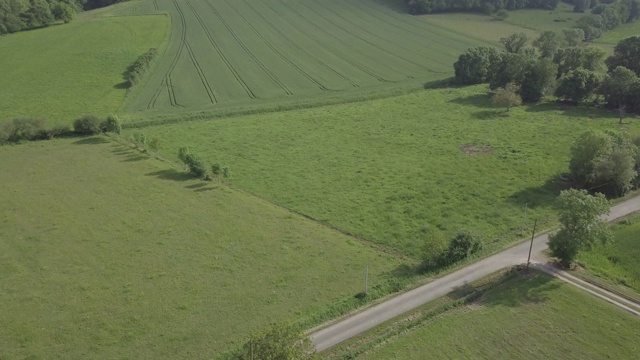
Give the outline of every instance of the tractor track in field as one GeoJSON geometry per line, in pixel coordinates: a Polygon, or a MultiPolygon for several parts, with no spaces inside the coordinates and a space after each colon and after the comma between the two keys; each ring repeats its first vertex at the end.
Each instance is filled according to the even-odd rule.
{"type": "MultiPolygon", "coordinates": [[[[248,25],[258,37],[264,41],[265,45],[269,48],[284,61],[288,64],[323,91],[331,90],[324,85],[316,79],[302,69],[298,66],[286,56],[279,51],[239,12],[236,8],[229,4],[227,0],[223,0],[227,5],[230,8],[248,25]]],[[[258,15],[263,16],[259,12],[258,15]]]]}
{"type": "MultiPolygon", "coordinates": [[[[377,50],[396,58],[404,61],[403,58],[377,45],[372,43],[368,40],[354,34],[338,24],[334,22],[322,15],[316,10],[312,8],[306,3],[301,3],[301,5],[307,8],[310,12],[314,13],[317,18],[323,20],[333,27],[340,29],[343,33],[349,35],[354,38],[357,39],[366,44],[370,47],[377,50]]],[[[406,78],[413,79],[413,75],[404,72],[384,63],[383,64],[387,67],[400,74],[404,75],[406,78]]],[[[343,41],[339,37],[334,35],[334,38],[340,39],[342,43],[349,47],[351,45],[343,41]]],[[[418,66],[421,68],[423,66],[418,66]]]]}
{"type": "MultiPolygon", "coordinates": [[[[414,61],[389,50],[384,46],[377,45],[363,37],[360,36],[334,21],[323,16],[324,19],[332,23],[344,31],[361,40],[364,41],[373,46],[400,59],[412,64],[432,73],[442,73],[431,69],[420,63],[414,61]]],[[[314,4],[318,4],[329,12],[335,15],[335,17],[342,19],[347,23],[354,24],[351,21],[332,9],[322,1],[314,1],[314,4]]],[[[397,47],[411,54],[415,54],[421,58],[425,57],[414,50],[398,44],[393,44],[397,47]]],[[[371,35],[372,38],[380,38],[379,36],[366,29],[363,27],[358,26],[358,28],[367,34],[371,35]]],[[[322,16],[318,11],[315,12],[320,16],[322,16]]]]}
{"type": "MultiPolygon", "coordinates": [[[[224,25],[235,40],[245,52],[267,75],[270,78],[288,95],[293,95],[293,92],[269,70],[267,66],[262,63],[258,57],[248,48],[231,27],[224,18],[215,8],[211,2],[207,0],[206,3],[211,9],[221,22],[224,25]]],[[[188,0],[186,2],[192,9],[196,13],[192,6],[188,0]]]]}
{"type": "Polygon", "coordinates": [[[213,38],[202,19],[192,6],[188,0],[184,2],[190,7],[203,30],[206,36],[216,52],[223,61],[238,82],[243,88],[247,94],[251,99],[256,99],[257,97],[243,79],[224,54],[218,45],[213,38]]]}
{"type": "Polygon", "coordinates": [[[154,0],[154,7],[157,12],[159,10],[159,6],[158,5],[157,0],[154,0]]]}
{"type": "MultiPolygon", "coordinates": [[[[249,8],[259,16],[273,29],[283,38],[290,44],[295,48],[302,53],[306,54],[309,58],[314,60],[315,62],[341,78],[349,83],[352,87],[359,87],[359,85],[355,83],[347,77],[333,68],[329,66],[323,62],[319,60],[305,49],[299,45],[285,33],[281,30],[263,14],[255,9],[251,3],[245,0],[242,0],[248,8],[249,8]]],[[[263,39],[265,38],[246,20],[237,10],[238,9],[233,8],[235,12],[246,21],[248,25],[251,26],[255,33],[263,39]]],[[[223,0],[230,6],[227,0],[223,0]]],[[[266,38],[264,42],[268,43],[266,40],[266,38]]],[[[269,44],[270,48],[272,46],[269,44]]]]}
{"type": "MultiPolygon", "coordinates": [[[[396,81],[389,80],[377,75],[374,71],[367,68],[367,67],[349,59],[347,55],[342,54],[339,50],[331,49],[325,44],[323,42],[312,37],[276,12],[271,10],[274,13],[284,21],[288,23],[299,32],[314,42],[327,51],[331,53],[338,58],[358,69],[364,73],[376,79],[381,82],[390,83],[395,83],[396,81]]],[[[320,26],[310,21],[308,18],[281,1],[280,2],[282,6],[288,8],[291,12],[295,14],[300,18],[304,19],[307,23],[312,25],[319,30],[332,37],[348,47],[342,40],[330,33],[320,26]]],[[[392,69],[392,70],[397,72],[396,70],[392,69]]]]}
{"type": "MultiPolygon", "coordinates": [[[[355,4],[351,1],[346,1],[343,3],[350,7],[360,14],[364,14],[373,20],[382,23],[386,23],[387,25],[407,33],[418,39],[423,39],[424,35],[400,26],[403,22],[389,22],[385,16],[378,17],[373,13],[372,13],[370,8],[364,7],[359,3],[355,4]]],[[[444,41],[440,40],[440,35],[437,39],[433,37],[429,38],[433,44],[437,44],[438,49],[438,53],[441,52],[451,50],[444,41]]],[[[447,68],[451,68],[451,63],[438,60],[426,55],[422,55],[422,51],[418,54],[423,58],[427,59],[431,62],[441,65],[447,68]]],[[[430,54],[434,52],[433,45],[429,44],[427,50],[430,54]]],[[[439,73],[443,73],[445,72],[432,71],[439,73]]]]}
{"type": "Polygon", "coordinates": [[[186,21],[176,0],[172,0],[180,16],[182,28],[180,43],[179,47],[161,83],[154,93],[147,106],[147,110],[154,108],[159,97],[165,87],[167,88],[170,104],[173,107],[181,107],[178,105],[171,79],[171,75],[181,55],[186,42],[186,21]]]}
{"type": "MultiPolygon", "coordinates": [[[[378,50],[381,52],[403,61],[409,64],[416,66],[425,70],[429,71],[424,65],[414,62],[401,56],[394,52],[387,49],[383,46],[376,44],[369,40],[349,30],[337,22],[323,15],[316,9],[312,7],[306,3],[300,3],[312,12],[319,18],[322,19],[332,26],[339,29],[346,34],[367,44],[373,48],[378,50]]],[[[410,74],[405,74],[406,78],[412,79],[415,77],[410,74]]]]}
{"type": "Polygon", "coordinates": [[[217,100],[211,87],[207,79],[192,50],[188,42],[186,42],[185,45],[192,62],[196,69],[203,85],[207,93],[212,104],[217,103],[217,100]]]}

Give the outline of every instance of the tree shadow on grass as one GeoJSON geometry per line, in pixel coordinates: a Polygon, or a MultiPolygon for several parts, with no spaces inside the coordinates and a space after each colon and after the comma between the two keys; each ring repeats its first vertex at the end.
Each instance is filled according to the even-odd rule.
{"type": "Polygon", "coordinates": [[[149,157],[141,155],[130,155],[125,159],[121,161],[128,162],[134,162],[138,161],[147,160],[149,159],[149,157]]]}
{"type": "Polygon", "coordinates": [[[481,303],[486,306],[493,306],[516,307],[523,305],[533,305],[543,303],[549,300],[548,293],[558,289],[562,284],[558,282],[553,282],[553,277],[532,269],[528,272],[525,270],[516,270],[518,274],[512,274],[513,278],[507,280],[503,283],[498,285],[493,289],[487,295],[482,297],[481,303]]]}
{"type": "Polygon", "coordinates": [[[560,112],[563,116],[580,118],[603,119],[618,119],[618,114],[614,112],[591,106],[578,106],[561,102],[548,102],[544,103],[525,105],[525,111],[533,113],[542,112],[560,112]]]}
{"type": "Polygon", "coordinates": [[[478,108],[492,109],[496,109],[496,108],[491,101],[491,98],[485,94],[477,94],[464,97],[459,97],[451,100],[448,102],[461,105],[477,107],[478,108]]]}
{"type": "Polygon", "coordinates": [[[180,181],[194,180],[194,176],[188,173],[175,170],[176,169],[165,169],[167,170],[162,170],[154,172],[148,173],[147,172],[146,176],[150,176],[165,180],[180,181]]]}
{"type": "Polygon", "coordinates": [[[78,145],[87,145],[104,144],[110,142],[101,136],[95,136],[91,137],[83,138],[74,142],[73,143],[73,144],[78,145]]]}
{"type": "Polygon", "coordinates": [[[545,207],[554,207],[556,204],[556,199],[562,190],[570,189],[570,183],[562,180],[560,175],[549,179],[542,185],[523,189],[513,194],[507,198],[508,201],[519,206],[524,205],[526,202],[528,208],[545,207]]]}
{"type": "Polygon", "coordinates": [[[486,110],[475,112],[471,115],[475,118],[481,120],[491,120],[504,118],[508,118],[508,113],[503,110],[505,109],[496,109],[492,110],[486,110]]]}
{"type": "Polygon", "coordinates": [[[196,192],[205,192],[215,190],[218,188],[214,186],[210,186],[208,187],[204,187],[193,190],[196,192]]]}
{"type": "Polygon", "coordinates": [[[129,81],[124,81],[122,82],[117,84],[113,86],[114,89],[125,90],[130,88],[131,87],[129,81]]]}

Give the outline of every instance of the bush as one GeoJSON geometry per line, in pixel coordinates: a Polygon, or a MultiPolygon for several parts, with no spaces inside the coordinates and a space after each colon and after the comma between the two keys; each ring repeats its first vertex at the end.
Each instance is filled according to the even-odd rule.
{"type": "Polygon", "coordinates": [[[137,58],[135,62],[126,70],[125,75],[125,79],[129,87],[130,87],[138,83],[140,79],[145,72],[149,68],[150,64],[157,54],[157,50],[154,48],[152,48],[137,58]]]}
{"type": "Polygon", "coordinates": [[[484,243],[481,238],[466,231],[461,231],[452,239],[446,251],[440,261],[441,265],[450,265],[462,260],[463,260],[480,251],[484,248],[484,243]]]}
{"type": "Polygon", "coordinates": [[[79,134],[90,135],[98,134],[102,132],[102,124],[99,118],[93,115],[86,115],[74,121],[73,126],[75,132],[79,134]]]}
{"type": "Polygon", "coordinates": [[[11,122],[6,123],[0,126],[0,144],[11,143],[16,143],[22,141],[30,141],[50,139],[62,135],[68,134],[70,131],[68,125],[60,125],[49,128],[45,127],[46,120],[39,118],[31,118],[19,117],[21,118],[16,118],[11,122]]]}
{"type": "Polygon", "coordinates": [[[161,141],[160,140],[158,137],[152,137],[148,142],[148,148],[154,151],[158,151],[159,150],[161,141]]]}
{"type": "Polygon", "coordinates": [[[122,127],[121,122],[117,115],[113,114],[110,114],[102,124],[101,126],[105,132],[109,132],[119,134],[121,133],[122,127]]]}
{"type": "Polygon", "coordinates": [[[503,20],[507,18],[509,14],[508,15],[508,11],[504,9],[500,9],[500,10],[493,14],[492,17],[496,20],[502,21],[503,20]]]}
{"type": "Polygon", "coordinates": [[[65,124],[63,125],[58,125],[53,127],[46,130],[46,139],[50,139],[61,136],[69,134],[71,131],[69,125],[65,124]]]}
{"type": "Polygon", "coordinates": [[[30,141],[35,140],[46,139],[46,130],[45,126],[46,120],[41,118],[29,118],[21,117],[19,118],[15,118],[13,121],[12,133],[10,134],[9,141],[12,142],[18,142],[24,140],[30,141]]]}
{"type": "Polygon", "coordinates": [[[188,168],[190,173],[196,176],[201,178],[205,178],[208,176],[207,171],[207,167],[205,163],[199,158],[195,155],[190,152],[188,147],[184,146],[179,148],[178,157],[188,168]]]}

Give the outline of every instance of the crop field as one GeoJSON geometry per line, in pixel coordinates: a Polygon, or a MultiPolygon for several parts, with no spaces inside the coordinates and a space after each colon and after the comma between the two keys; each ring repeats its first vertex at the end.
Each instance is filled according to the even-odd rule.
{"type": "Polygon", "coordinates": [[[159,46],[167,34],[169,23],[168,17],[163,15],[148,16],[111,17],[107,18],[95,17],[78,19],[68,24],[13,34],[0,37],[0,100],[0,122],[18,116],[45,117],[52,123],[69,123],[76,118],[89,113],[101,116],[118,111],[124,100],[127,90],[121,85],[124,81],[123,72],[140,55],[150,48],[159,46]]]}
{"type": "Polygon", "coordinates": [[[371,286],[386,280],[400,261],[355,240],[268,203],[218,184],[196,180],[166,164],[99,137],[56,140],[0,147],[0,177],[3,189],[0,199],[0,337],[0,359],[121,359],[209,359],[272,322],[303,320],[325,309],[329,305],[362,291],[364,268],[368,262],[371,286]]]}
{"type": "MultiPolygon", "coordinates": [[[[206,160],[228,165],[233,173],[233,184],[249,192],[366,239],[418,257],[422,243],[422,228],[435,227],[450,237],[462,228],[484,234],[494,249],[514,240],[522,228],[525,202],[528,206],[525,227],[530,228],[535,217],[539,220],[539,230],[554,217],[553,200],[563,185],[553,179],[568,169],[569,147],[582,128],[618,128],[616,115],[592,109],[549,104],[525,106],[512,109],[510,118],[502,116],[505,110],[494,108],[486,94],[486,86],[428,90],[380,100],[268,114],[150,127],[128,130],[128,134],[139,131],[162,139],[166,156],[175,158],[179,147],[186,145],[206,160]]],[[[632,134],[640,133],[640,123],[629,122],[621,126],[632,134]]]]}
{"type": "Polygon", "coordinates": [[[347,96],[353,92],[410,83],[418,86],[427,81],[451,76],[453,62],[462,51],[483,42],[396,11],[382,2],[371,0],[269,0],[265,1],[231,0],[145,0],[113,10],[117,15],[169,12],[172,18],[172,34],[163,60],[137,97],[129,106],[130,111],[158,110],[163,112],[260,103],[276,100],[283,101],[343,93],[347,96]]]}
{"type": "Polygon", "coordinates": [[[638,265],[640,262],[640,216],[636,215],[617,224],[614,228],[614,238],[612,243],[605,245],[598,244],[589,251],[580,253],[578,262],[590,273],[607,281],[624,286],[631,289],[640,294],[640,268],[638,265]]]}
{"type": "Polygon", "coordinates": [[[505,280],[491,288],[478,299],[441,313],[436,312],[438,307],[445,306],[459,295],[452,294],[436,301],[438,305],[430,304],[401,320],[390,322],[364,335],[329,351],[328,358],[346,358],[341,356],[355,350],[359,356],[348,358],[369,359],[476,359],[553,359],[564,356],[574,359],[634,359],[640,351],[640,321],[637,317],[602,300],[542,273],[534,273],[505,280]]]}

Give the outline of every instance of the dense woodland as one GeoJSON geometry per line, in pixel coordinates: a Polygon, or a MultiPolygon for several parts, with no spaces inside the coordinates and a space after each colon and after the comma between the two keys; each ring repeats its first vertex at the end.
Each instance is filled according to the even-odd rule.
{"type": "Polygon", "coordinates": [[[423,14],[443,12],[481,12],[490,13],[500,9],[512,10],[523,9],[555,9],[560,0],[406,0],[405,2],[409,8],[409,12],[413,14],[423,14]]]}
{"type": "Polygon", "coordinates": [[[18,31],[44,27],[56,23],[62,22],[67,23],[73,19],[78,11],[93,9],[103,7],[127,0],[0,0],[0,34],[14,33],[18,31]]]}

